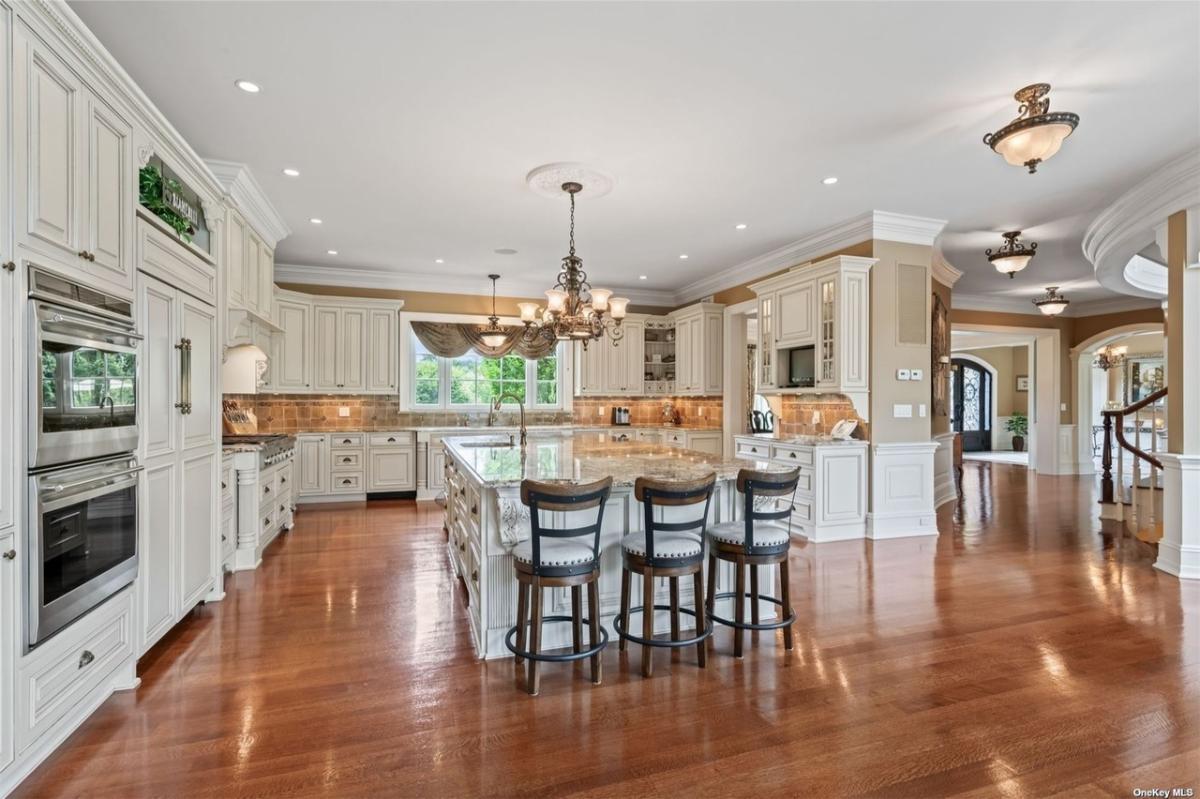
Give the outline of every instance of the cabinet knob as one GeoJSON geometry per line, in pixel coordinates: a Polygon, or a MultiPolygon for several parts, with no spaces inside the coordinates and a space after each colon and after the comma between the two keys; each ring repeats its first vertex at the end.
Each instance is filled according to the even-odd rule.
{"type": "Polygon", "coordinates": [[[478,581],[478,572],[477,570],[473,570],[471,577],[471,581],[477,583],[478,581]]]}
{"type": "Polygon", "coordinates": [[[17,554],[15,550],[9,550],[4,552],[2,556],[5,560],[10,560],[10,561],[15,559],[17,554]]]}
{"type": "Polygon", "coordinates": [[[264,493],[270,494],[269,493],[271,492],[271,488],[268,486],[264,486],[264,493]]]}
{"type": "Polygon", "coordinates": [[[13,261],[8,261],[3,263],[0,267],[7,271],[11,272],[15,272],[16,266],[13,261]]]}
{"type": "Polygon", "coordinates": [[[90,651],[84,650],[80,656],[78,668],[81,669],[91,664],[95,658],[94,654],[90,651]]]}

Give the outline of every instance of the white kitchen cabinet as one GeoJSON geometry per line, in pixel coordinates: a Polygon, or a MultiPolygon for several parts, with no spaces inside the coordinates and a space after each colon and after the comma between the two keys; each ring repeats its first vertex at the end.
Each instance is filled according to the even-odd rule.
{"type": "MultiPolygon", "coordinates": [[[[245,309],[256,315],[261,315],[263,298],[260,276],[261,255],[260,251],[263,245],[260,237],[247,225],[245,241],[245,253],[243,259],[244,278],[243,291],[245,309]]],[[[271,301],[271,297],[266,297],[267,302],[271,301]]]]}
{"type": "Polygon", "coordinates": [[[28,188],[17,192],[16,228],[25,247],[57,259],[61,266],[86,282],[131,296],[133,288],[133,221],[136,199],[130,122],[80,79],[76,67],[45,46],[40,38],[20,24],[14,39],[14,149],[17,154],[14,185],[28,188]]]}
{"type": "Polygon", "coordinates": [[[795,285],[779,290],[776,299],[778,315],[775,327],[776,334],[775,338],[777,347],[792,347],[812,345],[815,341],[817,306],[815,280],[804,280],[795,285]]]}
{"type": "Polygon", "coordinates": [[[721,394],[723,385],[723,305],[711,303],[700,303],[672,313],[675,324],[676,342],[675,346],[676,362],[676,394],[682,396],[704,396],[721,394]]]}
{"type": "Polygon", "coordinates": [[[366,392],[371,393],[396,393],[398,385],[398,314],[393,309],[368,309],[368,334],[366,352],[366,392]]]}
{"type": "Polygon", "coordinates": [[[309,301],[299,301],[281,296],[276,299],[277,322],[282,330],[273,337],[270,364],[271,390],[281,392],[302,392],[311,391],[313,363],[312,306],[309,301]]]}
{"type": "Polygon", "coordinates": [[[270,246],[260,238],[258,242],[258,256],[256,273],[258,284],[258,315],[269,322],[274,322],[274,296],[275,292],[274,277],[274,253],[270,246]]]}
{"type": "Polygon", "coordinates": [[[137,580],[141,623],[138,652],[144,652],[197,603],[220,586],[219,493],[218,339],[216,309],[157,279],[141,273],[138,279],[139,323],[144,340],[141,391],[144,425],[140,455],[147,474],[139,517],[139,549],[143,564],[137,580]]]}
{"type": "Polygon", "coordinates": [[[577,379],[577,396],[603,396],[607,391],[606,376],[606,368],[609,360],[599,345],[593,342],[585,349],[581,343],[576,342],[574,347],[577,379]]]}
{"type": "Polygon", "coordinates": [[[413,491],[416,487],[415,462],[415,447],[411,446],[371,447],[368,453],[367,476],[367,492],[413,491]]]}
{"type": "Polygon", "coordinates": [[[576,395],[581,396],[641,396],[645,391],[644,377],[645,351],[645,317],[630,316],[622,323],[623,337],[615,346],[607,334],[599,340],[590,341],[586,349],[580,344],[576,343],[576,395]]]}
{"type": "Polygon", "coordinates": [[[297,492],[298,496],[328,494],[330,468],[328,435],[320,434],[302,434],[297,437],[297,492]]]}
{"type": "Polygon", "coordinates": [[[17,554],[14,542],[15,536],[12,529],[0,533],[0,773],[13,761],[15,756],[14,727],[15,712],[13,690],[14,685],[13,672],[18,647],[15,638],[18,602],[16,593],[17,575],[17,554]]]}
{"type": "Polygon", "coordinates": [[[362,393],[365,389],[367,314],[364,308],[314,304],[313,312],[314,326],[314,387],[317,391],[362,393]]]}
{"type": "Polygon", "coordinates": [[[687,433],[687,448],[713,455],[721,455],[723,451],[723,434],[721,430],[710,430],[699,431],[690,429],[687,433]]]}
{"type": "Polygon", "coordinates": [[[226,271],[226,291],[229,308],[246,309],[245,283],[246,279],[246,258],[248,227],[241,215],[231,208],[227,214],[225,239],[226,245],[225,265],[226,271]]]}

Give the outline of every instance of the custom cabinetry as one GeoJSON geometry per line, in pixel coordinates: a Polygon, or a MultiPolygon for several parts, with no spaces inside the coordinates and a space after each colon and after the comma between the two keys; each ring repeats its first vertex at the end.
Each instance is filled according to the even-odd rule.
{"type": "Polygon", "coordinates": [[[297,494],[301,497],[328,493],[329,482],[329,455],[328,436],[323,434],[302,434],[297,437],[297,494]]]}
{"type": "Polygon", "coordinates": [[[343,501],[364,497],[369,492],[415,491],[417,470],[415,434],[411,431],[369,432],[315,434],[301,434],[297,436],[298,462],[296,469],[297,492],[300,502],[343,501]]]}
{"type": "Polygon", "coordinates": [[[281,292],[276,301],[276,313],[278,325],[282,330],[272,338],[268,386],[271,390],[281,392],[304,392],[312,390],[313,347],[312,324],[312,307],[311,302],[284,297],[281,292]]]}
{"type": "Polygon", "coordinates": [[[267,322],[274,322],[274,257],[272,248],[237,209],[231,208],[227,211],[225,240],[226,246],[226,292],[229,308],[243,310],[267,322]]]}
{"type": "Polygon", "coordinates": [[[19,22],[14,35],[13,123],[15,162],[14,185],[26,190],[14,192],[16,230],[23,246],[53,258],[84,282],[128,296],[133,292],[133,224],[135,193],[131,126],[123,112],[117,110],[79,76],[83,72],[75,61],[50,49],[37,34],[19,22]]]}
{"type": "Polygon", "coordinates": [[[737,436],[734,440],[736,456],[749,461],[766,462],[799,469],[800,477],[793,504],[792,529],[810,540],[820,542],[862,538],[866,536],[867,488],[867,443],[859,441],[806,444],[756,436],[737,436]]]}
{"type": "Polygon", "coordinates": [[[220,573],[218,530],[219,490],[218,343],[216,309],[159,280],[141,273],[138,278],[139,325],[145,337],[141,386],[142,415],[141,456],[146,475],[139,513],[139,551],[141,562],[138,581],[140,608],[139,652],[145,651],[198,602],[219,587],[220,573]]]}
{"type": "Polygon", "coordinates": [[[367,492],[386,492],[413,491],[416,487],[416,454],[415,435],[411,432],[374,432],[368,435],[367,464],[367,492]]]}
{"type": "Polygon", "coordinates": [[[367,315],[364,309],[315,303],[313,313],[315,342],[314,389],[324,392],[337,391],[359,393],[365,392],[365,345],[367,333],[367,315]]]}
{"type": "Polygon", "coordinates": [[[15,717],[12,692],[14,683],[13,672],[17,647],[15,635],[17,618],[15,610],[18,605],[16,592],[17,566],[14,530],[0,531],[0,772],[14,761],[15,751],[13,722],[15,717]]]}
{"type": "Polygon", "coordinates": [[[765,393],[840,393],[849,396],[864,413],[869,385],[869,349],[870,269],[877,259],[851,256],[837,256],[817,263],[800,265],[781,275],[750,285],[759,298],[759,342],[760,362],[758,391],[765,393]],[[799,387],[789,386],[788,352],[791,348],[813,346],[814,386],[799,387]]]}
{"type": "Polygon", "coordinates": [[[622,324],[624,336],[614,345],[607,335],[599,340],[589,342],[586,350],[580,342],[575,345],[576,371],[576,394],[580,396],[639,396],[646,393],[645,377],[647,356],[645,343],[648,316],[629,315],[622,324]]]}
{"type": "Polygon", "coordinates": [[[722,394],[723,385],[723,305],[709,303],[700,303],[677,311],[672,314],[675,325],[676,382],[675,393],[681,396],[699,396],[722,394]]]}
{"type": "Polygon", "coordinates": [[[233,569],[233,557],[237,547],[237,474],[234,464],[234,455],[230,453],[222,456],[220,483],[221,514],[220,543],[220,558],[223,570],[233,569]]]}
{"type": "Polygon", "coordinates": [[[720,429],[707,430],[665,429],[661,433],[660,442],[668,446],[689,449],[716,455],[721,455],[723,447],[722,441],[723,433],[720,429]]]}

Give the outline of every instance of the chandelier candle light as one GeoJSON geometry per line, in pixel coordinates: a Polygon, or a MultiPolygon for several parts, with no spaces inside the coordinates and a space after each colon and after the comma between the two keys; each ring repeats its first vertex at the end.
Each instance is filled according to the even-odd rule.
{"type": "Polygon", "coordinates": [[[999,272],[1013,278],[1016,273],[1026,268],[1036,253],[1037,243],[1031,243],[1027,244],[1019,241],[1020,231],[1011,231],[1003,234],[1005,242],[1001,247],[994,251],[990,247],[986,251],[987,258],[999,272]]]}
{"type": "Polygon", "coordinates": [[[1069,300],[1057,291],[1059,287],[1053,286],[1046,289],[1046,293],[1032,300],[1033,304],[1038,307],[1042,314],[1049,316],[1055,316],[1061,314],[1069,304],[1069,300]]]}
{"type": "Polygon", "coordinates": [[[546,291],[547,307],[543,310],[534,302],[518,303],[527,337],[540,336],[561,341],[575,340],[581,342],[585,349],[591,340],[602,338],[606,332],[614,347],[623,337],[622,322],[626,315],[629,302],[628,298],[614,297],[609,289],[591,288],[581,258],[576,255],[574,234],[575,224],[575,197],[583,188],[581,183],[568,181],[560,186],[570,197],[570,219],[569,252],[562,260],[562,266],[554,287],[546,291]]]}
{"type": "Polygon", "coordinates": [[[1116,347],[1106,346],[1098,351],[1092,365],[1097,368],[1106,371],[1120,366],[1125,362],[1127,347],[1123,346],[1116,347]]]}
{"type": "Polygon", "coordinates": [[[1037,166],[1057,153],[1065,140],[1074,130],[1079,122],[1079,115],[1069,112],[1050,112],[1048,95],[1051,85],[1046,83],[1038,83],[1022,88],[1013,95],[1019,104],[1018,117],[996,132],[986,134],[983,138],[984,143],[1003,156],[1008,164],[1016,166],[1024,165],[1031,174],[1037,171],[1037,166]]]}

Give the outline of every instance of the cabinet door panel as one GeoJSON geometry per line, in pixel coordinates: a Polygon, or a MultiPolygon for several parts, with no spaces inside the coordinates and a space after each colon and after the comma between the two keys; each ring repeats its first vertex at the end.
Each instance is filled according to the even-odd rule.
{"type": "Polygon", "coordinates": [[[200,446],[213,447],[218,444],[218,408],[214,400],[214,393],[218,385],[217,323],[215,309],[181,294],[181,336],[191,341],[190,367],[184,383],[190,384],[191,411],[182,417],[183,431],[182,446],[186,449],[200,446]]]}
{"type": "Polygon", "coordinates": [[[27,169],[25,192],[17,191],[17,196],[26,195],[26,230],[29,235],[60,249],[70,264],[78,260],[81,192],[80,184],[79,109],[82,103],[82,86],[65,65],[38,43],[30,39],[23,41],[27,49],[25,65],[24,96],[17,101],[18,113],[27,114],[25,125],[18,125],[18,130],[25,133],[24,161],[27,169]]]}
{"type": "Polygon", "coordinates": [[[341,312],[340,330],[341,370],[340,389],[362,391],[365,387],[367,316],[365,309],[353,308],[343,308],[341,312]]]}
{"type": "Polygon", "coordinates": [[[259,282],[261,242],[248,226],[245,231],[245,253],[243,261],[243,288],[245,305],[246,309],[254,313],[260,313],[261,287],[259,282]]]}
{"type": "Polygon", "coordinates": [[[245,224],[241,217],[232,211],[229,215],[227,258],[227,292],[230,306],[244,309],[246,305],[244,285],[245,277],[245,262],[247,245],[245,224]]]}
{"type": "MultiPolygon", "coordinates": [[[[0,607],[5,608],[5,612],[0,612],[0,650],[0,699],[0,773],[15,759],[14,729],[15,709],[13,696],[8,687],[16,684],[11,671],[15,666],[15,658],[12,653],[17,651],[15,639],[16,615],[8,610],[17,607],[16,582],[16,560],[0,560],[0,607]]],[[[0,551],[7,552],[15,547],[13,533],[9,531],[0,535],[0,551]]]]}
{"type": "Polygon", "coordinates": [[[340,357],[339,346],[339,332],[340,316],[337,308],[314,306],[314,335],[313,339],[314,355],[314,369],[313,382],[316,389],[322,391],[336,391],[339,387],[339,375],[338,362],[340,357]]]}
{"type": "Polygon", "coordinates": [[[258,251],[257,277],[258,281],[258,308],[260,315],[269,320],[274,321],[274,275],[273,252],[265,243],[260,241],[258,251]]]}
{"type": "Polygon", "coordinates": [[[174,459],[169,458],[157,464],[148,464],[145,473],[145,489],[142,503],[144,508],[140,540],[138,583],[141,601],[142,637],[141,651],[145,651],[173,625],[175,618],[175,589],[177,582],[174,551],[179,517],[177,486],[178,470],[174,459]]]}
{"type": "Polygon", "coordinates": [[[282,300],[277,303],[278,323],[283,332],[274,336],[271,363],[273,389],[288,391],[302,391],[310,387],[312,362],[309,328],[310,324],[311,306],[282,300]]]}
{"type": "Polygon", "coordinates": [[[218,463],[214,448],[182,461],[180,472],[181,481],[180,572],[180,612],[186,612],[201,600],[212,590],[217,548],[217,528],[215,515],[217,499],[216,487],[218,463]]]}
{"type": "Polygon", "coordinates": [[[92,96],[89,103],[88,122],[88,180],[86,249],[94,256],[89,268],[104,270],[106,277],[127,286],[132,286],[131,247],[131,212],[134,205],[131,161],[132,147],[132,128],[100,100],[92,96]]]}
{"type": "Polygon", "coordinates": [[[177,445],[176,433],[182,417],[174,406],[176,402],[180,376],[180,364],[175,333],[178,326],[178,293],[161,281],[142,274],[139,278],[139,308],[140,332],[144,337],[141,366],[137,390],[142,429],[141,435],[143,458],[151,458],[173,453],[177,445]]]}
{"type": "Polygon", "coordinates": [[[369,313],[369,329],[367,359],[368,364],[366,391],[384,393],[396,392],[397,386],[397,368],[396,314],[390,310],[371,309],[369,313]]]}
{"type": "Polygon", "coordinates": [[[580,378],[579,377],[580,395],[599,395],[604,393],[606,387],[605,382],[605,354],[602,349],[594,345],[585,350],[580,342],[575,345],[575,350],[580,378]]]}
{"type": "Polygon", "coordinates": [[[415,450],[411,448],[392,449],[372,449],[369,454],[368,475],[368,491],[401,491],[415,489],[415,450]]]}
{"type": "Polygon", "coordinates": [[[704,339],[702,389],[703,393],[707,395],[721,394],[723,387],[723,316],[714,314],[705,318],[703,334],[704,339]]]}
{"type": "Polygon", "coordinates": [[[300,436],[297,442],[299,463],[298,467],[297,489],[300,494],[322,494],[328,491],[329,466],[326,459],[328,450],[324,436],[300,436]]]}
{"type": "Polygon", "coordinates": [[[815,316],[816,309],[815,284],[811,281],[795,287],[780,291],[777,298],[778,307],[775,322],[777,333],[777,339],[781,345],[802,345],[813,343],[816,335],[815,316]]]}

